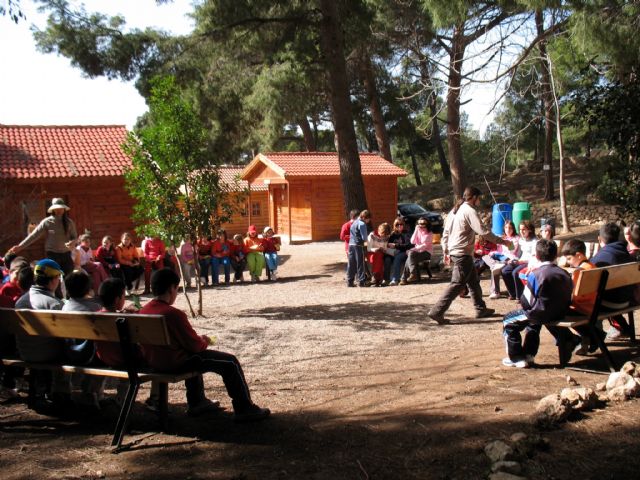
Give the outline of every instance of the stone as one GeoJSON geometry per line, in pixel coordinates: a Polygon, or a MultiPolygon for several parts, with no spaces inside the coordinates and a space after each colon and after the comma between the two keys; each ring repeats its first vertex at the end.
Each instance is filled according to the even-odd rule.
{"type": "Polygon", "coordinates": [[[523,432],[519,432],[512,434],[509,439],[511,443],[516,443],[524,441],[529,437],[526,436],[528,435],[523,432]]]}
{"type": "Polygon", "coordinates": [[[629,374],[620,372],[614,372],[610,374],[605,387],[609,393],[612,389],[623,386],[633,379],[629,374]]]}
{"type": "Polygon", "coordinates": [[[596,391],[597,392],[602,392],[606,391],[606,382],[601,382],[597,384],[596,385],[595,389],[596,391]]]}
{"type": "Polygon", "coordinates": [[[627,361],[622,367],[620,370],[621,373],[625,373],[635,378],[640,378],[640,365],[633,361],[627,361]]]}
{"type": "Polygon", "coordinates": [[[497,472],[489,475],[489,480],[527,480],[526,477],[523,477],[505,472],[497,472]]]}
{"type": "Polygon", "coordinates": [[[628,397],[635,397],[640,396],[640,379],[636,378],[632,378],[632,380],[628,382],[624,385],[625,392],[628,397]]]}
{"type": "Polygon", "coordinates": [[[513,461],[498,461],[493,464],[491,468],[493,472],[504,472],[516,475],[521,473],[522,469],[520,463],[513,461]]]}
{"type": "Polygon", "coordinates": [[[541,399],[538,404],[534,416],[534,422],[541,427],[551,427],[558,423],[565,421],[572,411],[572,408],[568,400],[562,398],[557,394],[551,394],[541,399]]]}
{"type": "Polygon", "coordinates": [[[586,387],[579,388],[566,388],[561,391],[560,398],[567,400],[573,409],[582,411],[594,409],[597,404],[598,398],[593,389],[586,387]]]}
{"type": "Polygon", "coordinates": [[[567,375],[566,380],[567,384],[574,386],[578,385],[578,383],[574,378],[569,375],[567,375]]]}
{"type": "Polygon", "coordinates": [[[484,451],[487,456],[491,461],[493,463],[501,461],[510,461],[515,459],[514,451],[511,446],[500,440],[495,441],[491,442],[485,446],[484,451]]]}
{"type": "Polygon", "coordinates": [[[619,386],[614,388],[607,391],[607,395],[610,401],[619,402],[626,401],[628,398],[624,386],[619,386]]]}

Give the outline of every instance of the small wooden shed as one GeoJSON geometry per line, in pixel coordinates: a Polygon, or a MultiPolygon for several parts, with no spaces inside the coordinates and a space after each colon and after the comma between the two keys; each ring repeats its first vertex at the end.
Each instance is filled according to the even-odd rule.
{"type": "MultiPolygon", "coordinates": [[[[37,224],[45,217],[52,198],[61,196],[71,209],[69,214],[75,223],[79,234],[86,229],[91,231],[94,246],[98,246],[103,235],[112,235],[116,240],[125,231],[132,231],[134,226],[131,218],[134,201],[126,192],[123,174],[125,168],[131,166],[131,162],[121,149],[127,134],[126,126],[22,126],[0,125],[0,208],[2,209],[0,247],[3,253],[26,236],[30,224],[37,224]]],[[[44,240],[40,240],[25,253],[33,259],[43,256],[44,240]]]]}
{"type": "MultiPolygon", "coordinates": [[[[269,223],[285,242],[295,242],[333,240],[337,238],[341,225],[345,222],[344,205],[340,176],[338,154],[334,152],[273,152],[275,153],[258,154],[242,173],[242,178],[248,182],[250,199],[254,194],[254,188],[268,186],[268,199],[269,223]]],[[[374,223],[392,222],[396,215],[398,194],[397,179],[408,173],[376,154],[368,153],[360,153],[361,167],[367,201],[374,223]]]]}
{"type": "MultiPolygon", "coordinates": [[[[229,222],[223,223],[220,228],[225,229],[229,238],[238,233],[243,235],[247,232],[249,225],[255,224],[257,228],[261,230],[264,226],[268,225],[270,220],[268,204],[269,200],[268,186],[263,184],[258,184],[253,187],[251,197],[247,197],[241,209],[233,213],[229,222]]],[[[223,165],[219,167],[220,181],[231,190],[239,190],[238,194],[244,194],[248,189],[248,183],[244,180],[239,180],[244,169],[244,167],[223,165]]]]}

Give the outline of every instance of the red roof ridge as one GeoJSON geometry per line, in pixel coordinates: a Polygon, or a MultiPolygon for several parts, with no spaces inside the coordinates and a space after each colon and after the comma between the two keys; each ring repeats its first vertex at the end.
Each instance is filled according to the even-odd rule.
{"type": "Polygon", "coordinates": [[[0,123],[0,127],[11,128],[40,128],[38,129],[47,128],[71,128],[75,129],[82,128],[126,128],[126,125],[119,125],[115,124],[107,125],[108,124],[102,125],[29,125],[21,124],[23,125],[13,124],[6,124],[0,123]]]}

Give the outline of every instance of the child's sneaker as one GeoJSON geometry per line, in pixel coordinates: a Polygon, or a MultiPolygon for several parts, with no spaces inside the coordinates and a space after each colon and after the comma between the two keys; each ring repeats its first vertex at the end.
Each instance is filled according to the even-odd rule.
{"type": "Polygon", "coordinates": [[[271,279],[272,281],[276,281],[277,279],[277,273],[276,271],[272,271],[271,274],[271,279]]]}
{"type": "Polygon", "coordinates": [[[510,357],[505,357],[502,361],[503,366],[519,368],[528,368],[529,366],[527,360],[523,359],[514,361],[509,358],[510,357]]]}
{"type": "Polygon", "coordinates": [[[491,299],[499,299],[500,297],[500,293],[494,292],[489,295],[490,300],[491,299]]]}

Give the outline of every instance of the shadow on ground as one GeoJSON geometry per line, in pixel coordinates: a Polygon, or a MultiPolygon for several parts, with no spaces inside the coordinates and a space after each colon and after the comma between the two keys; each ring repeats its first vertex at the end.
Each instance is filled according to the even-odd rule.
{"type": "MultiPolygon", "coordinates": [[[[108,446],[109,424],[116,417],[104,416],[94,422],[75,423],[47,418],[1,421],[0,447],[7,450],[17,441],[28,455],[3,455],[3,469],[8,478],[17,478],[9,474],[20,466],[52,472],[68,471],[80,463],[84,473],[63,478],[84,478],[85,469],[108,471],[108,478],[149,478],[160,479],[189,478],[269,479],[290,478],[336,479],[382,478],[387,479],[460,479],[485,478],[490,466],[482,448],[492,439],[506,439],[513,433],[522,431],[530,435],[539,434],[527,419],[506,422],[498,416],[493,422],[466,422],[463,411],[452,411],[444,416],[426,411],[386,414],[372,414],[344,417],[325,410],[276,413],[263,423],[239,425],[232,423],[230,413],[213,414],[195,419],[172,414],[172,432],[168,434],[154,433],[148,415],[134,417],[133,430],[126,438],[130,448],[113,457],[108,446]],[[32,433],[30,440],[24,440],[24,432],[32,433]],[[116,464],[121,473],[112,471],[116,464]]],[[[550,445],[548,450],[536,450],[522,460],[527,478],[563,478],[571,471],[571,478],[635,478],[640,462],[637,456],[629,454],[635,445],[620,444],[619,433],[630,439],[639,434],[617,425],[604,432],[577,437],[568,429],[552,433],[546,432],[550,445]],[[607,453],[606,462],[593,452],[604,448],[607,453]]]]}

